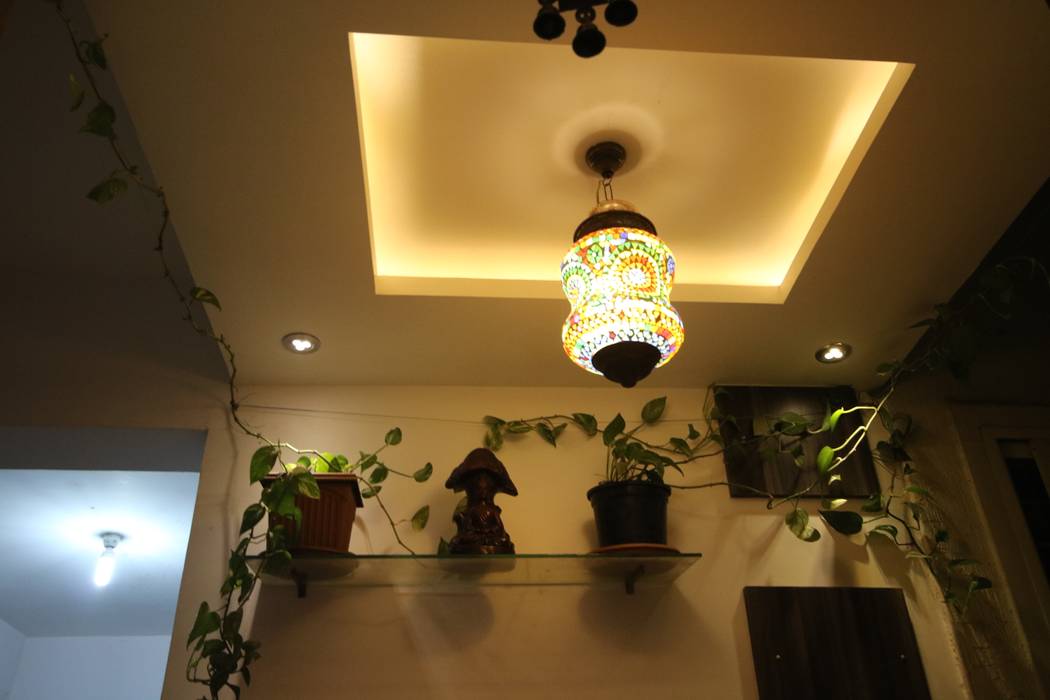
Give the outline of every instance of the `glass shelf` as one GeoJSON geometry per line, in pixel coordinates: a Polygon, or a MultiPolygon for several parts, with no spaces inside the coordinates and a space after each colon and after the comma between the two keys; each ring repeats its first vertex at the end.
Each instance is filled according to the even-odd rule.
{"type": "MultiPolygon", "coordinates": [[[[701,553],[654,552],[636,553],[478,555],[362,555],[312,552],[295,554],[290,572],[281,575],[263,574],[263,582],[297,586],[300,597],[305,596],[307,585],[425,587],[431,588],[480,586],[623,585],[629,594],[636,588],[667,586],[701,558],[701,553]]],[[[249,557],[253,566],[259,566],[259,557],[249,557]]]]}

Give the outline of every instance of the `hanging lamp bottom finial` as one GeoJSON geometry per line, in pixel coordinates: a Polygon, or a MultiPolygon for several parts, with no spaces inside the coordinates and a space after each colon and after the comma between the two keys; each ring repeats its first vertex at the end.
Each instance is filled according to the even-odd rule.
{"type": "Polygon", "coordinates": [[[593,366],[609,380],[618,383],[626,388],[630,388],[649,375],[661,358],[661,353],[657,348],[647,343],[634,341],[622,341],[606,347],[595,353],[592,359],[593,366]]]}

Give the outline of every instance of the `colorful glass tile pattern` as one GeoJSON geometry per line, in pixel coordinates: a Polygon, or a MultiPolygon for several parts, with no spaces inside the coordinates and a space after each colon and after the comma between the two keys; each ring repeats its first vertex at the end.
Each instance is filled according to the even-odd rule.
{"type": "Polygon", "coordinates": [[[678,314],[669,301],[675,270],[675,261],[669,248],[653,234],[635,228],[611,228],[593,232],[579,239],[565,256],[561,269],[563,288],[572,308],[562,330],[563,347],[572,361],[590,372],[600,374],[592,365],[592,356],[604,347],[623,341],[645,342],[657,348],[662,355],[657,367],[667,363],[679,350],[684,341],[684,327],[678,314]]]}

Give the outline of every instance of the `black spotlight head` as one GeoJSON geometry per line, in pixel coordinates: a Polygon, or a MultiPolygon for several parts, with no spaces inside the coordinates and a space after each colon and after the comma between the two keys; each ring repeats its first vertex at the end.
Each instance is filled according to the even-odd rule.
{"type": "Polygon", "coordinates": [[[604,13],[605,19],[610,25],[621,27],[629,25],[636,19],[638,12],[637,6],[633,0],[611,0],[607,6],[604,13]]]}
{"type": "Polygon", "coordinates": [[[661,358],[660,350],[648,343],[632,341],[622,341],[601,349],[592,358],[592,365],[608,379],[620,384],[626,388],[630,388],[649,375],[661,358]]]}
{"type": "Polygon", "coordinates": [[[549,41],[561,36],[565,29],[566,23],[564,19],[560,14],[557,9],[550,5],[546,5],[539,10],[533,25],[534,33],[540,38],[549,41]]]}
{"type": "Polygon", "coordinates": [[[588,58],[598,55],[604,48],[606,44],[606,40],[604,35],[594,24],[586,24],[580,26],[573,40],[572,45],[573,50],[579,57],[588,58]]]}

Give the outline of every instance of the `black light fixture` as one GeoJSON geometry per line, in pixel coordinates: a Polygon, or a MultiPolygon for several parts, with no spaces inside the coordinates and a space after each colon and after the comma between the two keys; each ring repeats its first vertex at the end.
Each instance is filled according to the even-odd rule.
{"type": "Polygon", "coordinates": [[[604,35],[594,22],[596,15],[594,7],[600,5],[606,5],[604,15],[607,22],[612,26],[621,27],[629,25],[636,19],[638,12],[637,6],[633,0],[539,0],[541,7],[533,24],[534,33],[542,39],[550,41],[561,36],[565,29],[566,23],[560,13],[574,11],[576,20],[580,24],[572,43],[573,51],[580,57],[587,58],[599,55],[607,43],[604,35]]]}

